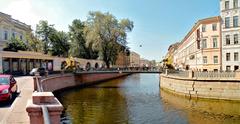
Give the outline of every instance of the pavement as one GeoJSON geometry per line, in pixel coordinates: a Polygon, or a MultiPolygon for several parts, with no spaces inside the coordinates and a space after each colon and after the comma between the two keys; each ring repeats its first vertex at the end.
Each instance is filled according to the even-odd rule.
{"type": "Polygon", "coordinates": [[[8,103],[0,103],[0,124],[29,124],[30,122],[28,114],[26,111],[26,109],[27,101],[32,98],[31,97],[33,92],[33,78],[30,76],[25,76],[21,77],[17,77],[15,78],[17,82],[18,86],[19,93],[14,100],[8,103]]]}

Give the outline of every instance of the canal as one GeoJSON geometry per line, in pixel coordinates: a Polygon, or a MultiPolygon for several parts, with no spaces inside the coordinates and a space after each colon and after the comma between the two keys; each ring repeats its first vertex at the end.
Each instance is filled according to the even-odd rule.
{"type": "Polygon", "coordinates": [[[125,77],[109,81],[93,86],[85,88],[78,88],[59,93],[57,96],[63,105],[65,109],[61,119],[62,124],[68,123],[79,124],[149,124],[189,124],[205,124],[240,124],[240,103],[236,102],[213,100],[192,100],[183,97],[177,96],[159,89],[159,74],[136,74],[125,77]]]}

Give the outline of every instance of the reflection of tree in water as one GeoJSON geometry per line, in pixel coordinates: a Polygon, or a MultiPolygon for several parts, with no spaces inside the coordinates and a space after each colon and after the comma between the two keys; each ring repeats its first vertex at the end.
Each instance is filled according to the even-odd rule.
{"type": "Polygon", "coordinates": [[[127,104],[123,94],[121,94],[121,87],[120,83],[121,83],[123,79],[119,79],[117,80],[109,81],[109,82],[95,86],[90,87],[82,89],[72,92],[66,93],[61,100],[62,101],[67,113],[72,116],[71,117],[72,123],[76,123],[77,124],[81,123],[88,124],[88,123],[101,124],[124,123],[128,123],[128,121],[127,104]]]}
{"type": "Polygon", "coordinates": [[[223,123],[230,124],[228,123],[235,124],[239,124],[240,122],[240,110],[239,105],[240,107],[240,102],[227,101],[219,100],[199,99],[198,100],[194,99],[190,100],[189,98],[185,98],[181,96],[178,96],[168,92],[161,90],[160,94],[162,98],[163,102],[163,106],[166,112],[167,111],[171,111],[171,109],[175,108],[180,110],[184,112],[188,119],[189,123],[196,124],[205,124],[203,123],[210,124],[216,124],[223,123]]]}

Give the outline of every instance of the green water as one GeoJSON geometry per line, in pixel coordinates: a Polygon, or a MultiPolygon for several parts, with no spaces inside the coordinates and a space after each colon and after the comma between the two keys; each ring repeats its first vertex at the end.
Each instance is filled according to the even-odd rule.
{"type": "Polygon", "coordinates": [[[186,98],[177,96],[159,89],[159,74],[135,74],[127,77],[105,82],[98,85],[80,89],[75,89],[57,94],[57,96],[63,105],[65,110],[61,120],[63,124],[67,123],[80,124],[151,124],[224,124],[240,124],[240,103],[238,102],[206,100],[190,100],[186,98]]]}

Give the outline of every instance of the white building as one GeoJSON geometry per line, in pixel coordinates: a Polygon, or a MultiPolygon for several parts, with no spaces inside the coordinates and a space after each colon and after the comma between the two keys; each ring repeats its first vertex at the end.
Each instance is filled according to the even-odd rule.
{"type": "Polygon", "coordinates": [[[0,11],[0,52],[3,48],[5,43],[11,39],[12,38],[17,38],[21,40],[26,42],[26,35],[31,33],[32,29],[31,31],[31,26],[14,19],[9,15],[4,13],[1,13],[0,11]]]}
{"type": "Polygon", "coordinates": [[[240,17],[240,0],[220,0],[221,13],[222,23],[222,56],[223,62],[222,64],[223,70],[235,70],[239,69],[240,64],[240,60],[239,56],[240,52],[240,37],[240,25],[239,21],[240,17]]]}

